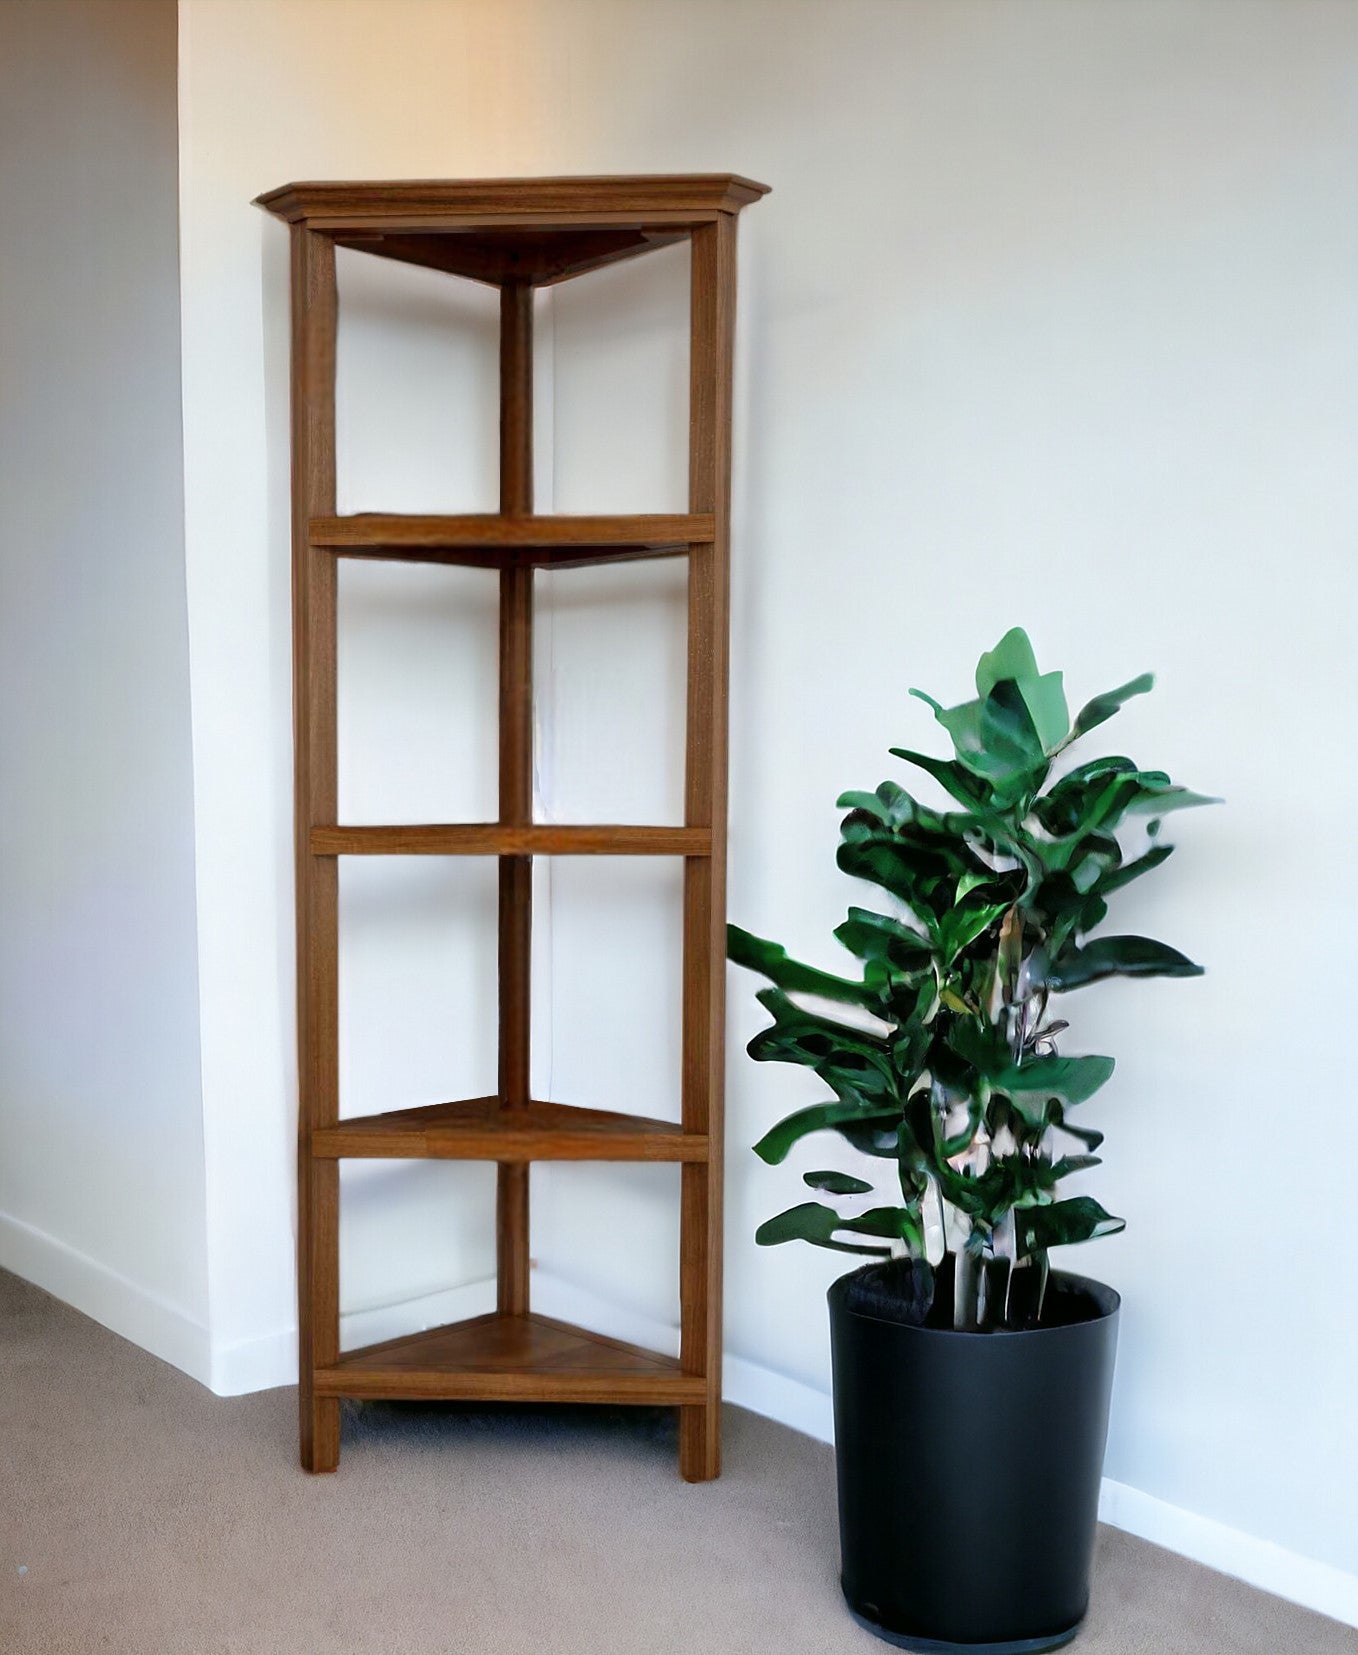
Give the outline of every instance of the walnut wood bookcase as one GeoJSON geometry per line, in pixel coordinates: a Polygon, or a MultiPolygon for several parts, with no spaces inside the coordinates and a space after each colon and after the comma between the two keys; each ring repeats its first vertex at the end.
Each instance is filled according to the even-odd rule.
{"type": "Polygon", "coordinates": [[[311,1472],[338,1467],[341,1398],[426,1398],[669,1404],[680,1407],[680,1473],[690,1481],[716,1477],[720,1468],[721,1238],[730,439],[737,216],[766,186],[724,175],[287,184],[257,201],[291,227],[294,724],[299,1057],[298,1252],[301,1459],[311,1472]],[[499,571],[499,821],[491,824],[350,827],[337,822],[336,591],[340,556],[470,565],[499,571]],[[488,283],[500,289],[500,512],[474,516],[337,515],[335,437],[338,245],[488,283]],[[499,1095],[340,1120],[338,1073],[338,857],[360,855],[494,855],[499,869],[499,1095]],[[561,826],[532,821],[534,571],[671,555],[689,558],[685,823],[677,826],[561,826]],[[691,246],[689,512],[681,515],[536,516],[532,496],[533,290],[686,238],[691,246]],[[533,1100],[529,1086],[532,857],[571,854],[680,856],[684,858],[681,1123],[533,1100]],[[497,1310],[490,1315],[341,1353],[339,1335],[339,1160],[348,1157],[476,1159],[497,1163],[497,1310]],[[677,1360],[532,1313],[529,1292],[529,1164],[537,1159],[679,1162],[681,1349],[677,1360]]]}

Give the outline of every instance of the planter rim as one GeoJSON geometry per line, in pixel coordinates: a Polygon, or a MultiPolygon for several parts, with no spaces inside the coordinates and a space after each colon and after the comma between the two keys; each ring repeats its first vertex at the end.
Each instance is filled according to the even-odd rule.
{"type": "MultiPolygon", "coordinates": [[[[1120,1293],[1100,1281],[1071,1272],[1052,1270],[1051,1278],[1086,1294],[1097,1305],[1097,1314],[1082,1321],[1053,1326],[1021,1329],[997,1329],[982,1333],[951,1328],[940,1328],[899,1321],[844,1305],[839,1306],[841,1314],[937,1339],[977,1341],[1028,1339],[1076,1333],[1080,1328],[1094,1325],[1117,1315],[1121,1306],[1120,1293]]],[[[827,1292],[827,1299],[833,1304],[835,1296],[846,1291],[845,1285],[852,1271],[834,1280],[827,1292]]]]}

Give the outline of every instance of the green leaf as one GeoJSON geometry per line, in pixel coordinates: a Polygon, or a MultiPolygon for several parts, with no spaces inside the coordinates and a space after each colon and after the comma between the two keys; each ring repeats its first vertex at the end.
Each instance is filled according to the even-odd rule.
{"type": "Polygon", "coordinates": [[[874,792],[852,790],[841,794],[837,802],[837,808],[866,813],[886,827],[895,828],[913,820],[920,814],[921,808],[909,793],[893,781],[883,781],[874,792]]]}
{"type": "Polygon", "coordinates": [[[1089,1170],[1102,1164],[1101,1158],[1092,1154],[1064,1156],[1052,1164],[1051,1171],[1053,1181],[1058,1181],[1063,1178],[1082,1171],[1089,1170]]]}
{"type": "Polygon", "coordinates": [[[870,1157],[900,1162],[916,1153],[910,1145],[903,1146],[902,1134],[908,1131],[898,1112],[893,1111],[879,1115],[866,1115],[835,1123],[835,1129],[855,1150],[870,1157]]]}
{"type": "Polygon", "coordinates": [[[776,1165],[783,1161],[795,1143],[815,1131],[838,1128],[847,1123],[860,1127],[889,1128],[894,1136],[900,1112],[897,1108],[866,1110],[856,1104],[836,1099],[804,1108],[781,1120],[754,1146],[754,1152],[769,1165],[776,1165]]]}
{"type": "MultiPolygon", "coordinates": [[[[985,752],[991,756],[1001,775],[1009,776],[1029,773],[1042,765],[1046,757],[1046,752],[1030,710],[1019,686],[1009,681],[1002,681],[991,690],[980,707],[980,733],[985,752]]],[[[992,770],[992,779],[1000,777],[992,770]]]]}
{"type": "Polygon", "coordinates": [[[1050,755],[1058,751],[1065,742],[1069,729],[1069,714],[1063,687],[1063,675],[1058,671],[1019,682],[1019,689],[1045,752],[1050,755]]]}
{"type": "Polygon", "coordinates": [[[1202,795],[1180,786],[1145,786],[1126,806],[1126,814],[1147,815],[1161,817],[1174,811],[1224,802],[1219,797],[1202,795]]]}
{"type": "Polygon", "coordinates": [[[1047,983],[1054,991],[1065,992],[1114,975],[1133,976],[1193,977],[1203,975],[1203,968],[1175,949],[1155,940],[1137,936],[1108,936],[1095,939],[1083,947],[1067,950],[1048,968],[1047,983]]]}
{"type": "Polygon", "coordinates": [[[1063,1109],[1086,1101],[1106,1083],[1114,1069],[1114,1058],[1091,1056],[1038,1056],[1020,1065],[1010,1065],[991,1077],[993,1088],[1008,1097],[1015,1110],[1031,1125],[1037,1127],[1045,1125],[1050,1117],[1049,1105],[1054,1102],[1063,1109]]]}
{"type": "Polygon", "coordinates": [[[1122,686],[1096,696],[1083,707],[1077,716],[1069,739],[1074,741],[1113,716],[1127,700],[1150,691],[1154,684],[1154,674],[1144,673],[1122,686]]]}
{"type": "Polygon", "coordinates": [[[1101,898],[1125,886],[1161,864],[1172,854],[1174,847],[1170,845],[1159,845],[1153,847],[1140,857],[1113,870],[1100,879],[1096,888],[1097,893],[1101,898]]]}
{"type": "Polygon", "coordinates": [[[1033,649],[1025,630],[1015,626],[1007,632],[993,650],[982,654],[977,664],[975,682],[978,696],[982,699],[988,696],[997,683],[1007,679],[1017,681],[1038,676],[1038,669],[1033,649]]]}
{"type": "Polygon", "coordinates": [[[728,956],[732,962],[758,972],[785,991],[805,993],[871,1008],[879,1002],[880,993],[865,983],[850,981],[793,960],[780,945],[755,936],[734,925],[727,925],[728,956]]]}
{"type": "Polygon", "coordinates": [[[849,1219],[840,1219],[837,1229],[851,1233],[871,1235],[903,1240],[917,1247],[923,1243],[922,1226],[918,1212],[904,1207],[879,1207],[849,1219]]]}
{"type": "Polygon", "coordinates": [[[886,916],[858,907],[851,907],[846,919],[833,933],[842,944],[858,957],[865,960],[886,960],[894,964],[909,963],[913,969],[922,969],[932,958],[928,941],[919,933],[892,916],[886,916]]]}
{"type": "Polygon", "coordinates": [[[890,1247],[874,1247],[841,1242],[833,1239],[835,1232],[845,1227],[845,1221],[832,1209],[819,1203],[809,1202],[787,1210],[760,1224],[755,1234],[756,1244],[764,1246],[775,1245],[794,1240],[802,1240],[838,1251],[882,1257],[890,1257],[890,1247]]]}
{"type": "Polygon", "coordinates": [[[1045,765],[1046,757],[1031,716],[1016,685],[1007,680],[997,684],[984,700],[974,700],[946,710],[935,703],[935,716],[951,736],[959,763],[973,774],[985,780],[998,797],[993,802],[1003,804],[1011,801],[1009,796],[1035,780],[1035,773],[1045,765]]]}
{"type": "Polygon", "coordinates": [[[896,896],[926,924],[952,906],[957,879],[974,864],[964,841],[860,829],[851,817],[846,820],[843,840],[836,853],[837,866],[850,876],[867,880],[896,896]]]}
{"type": "Polygon", "coordinates": [[[1080,1196],[1047,1205],[1021,1209],[1017,1216],[1021,1248],[1025,1252],[1040,1252],[1055,1246],[1074,1244],[1117,1232],[1125,1228],[1125,1221],[1107,1213],[1097,1201],[1088,1196],[1080,1196]]]}
{"type": "Polygon", "coordinates": [[[869,1108],[896,1102],[898,1081],[889,1044],[876,1034],[847,1026],[797,1005],[775,986],[760,991],[756,997],[774,1016],[774,1024],[753,1037],[746,1050],[757,1061],[785,1062],[814,1070],[842,1100],[869,1108]]]}
{"type": "Polygon", "coordinates": [[[869,1193],[873,1187],[870,1183],[848,1174],[833,1170],[806,1172],[802,1179],[809,1187],[840,1195],[851,1195],[869,1193]]]}
{"type": "Polygon", "coordinates": [[[1029,639],[1022,628],[1012,628],[992,651],[982,655],[976,669],[976,691],[984,703],[1002,683],[1011,682],[1016,685],[1042,749],[1047,753],[1055,752],[1065,740],[1070,726],[1061,673],[1040,674],[1029,639]]]}
{"type": "Polygon", "coordinates": [[[1007,913],[1010,907],[1009,902],[990,903],[965,900],[960,902],[945,915],[939,927],[939,943],[940,953],[944,964],[951,964],[961,952],[1007,913]]]}
{"type": "Polygon", "coordinates": [[[921,769],[938,781],[954,800],[974,809],[985,802],[986,794],[984,787],[957,760],[943,760],[908,749],[890,748],[891,754],[921,769]]]}

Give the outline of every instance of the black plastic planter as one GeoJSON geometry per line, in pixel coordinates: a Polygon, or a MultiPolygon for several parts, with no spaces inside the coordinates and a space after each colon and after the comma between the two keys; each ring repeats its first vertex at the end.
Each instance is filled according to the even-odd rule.
{"type": "Polygon", "coordinates": [[[1022,1655],[1058,1648],[1075,1637],[1086,1611],[1117,1336],[1120,1296],[1090,1279],[1053,1272],[1049,1291],[1084,1299],[1089,1319],[1019,1332],[967,1333],[889,1321],[849,1308],[846,1277],[829,1291],[842,1557],[842,1589],[854,1617],[880,1637],[907,1650],[1022,1655]]]}

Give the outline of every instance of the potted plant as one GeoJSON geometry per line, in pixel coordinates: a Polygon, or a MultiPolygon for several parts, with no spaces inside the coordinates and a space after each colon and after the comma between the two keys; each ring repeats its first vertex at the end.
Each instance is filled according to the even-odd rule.
{"type": "Polygon", "coordinates": [[[848,1210],[810,1199],[759,1226],[759,1244],[800,1240],[872,1260],[829,1290],[844,1593],[854,1615],[886,1640],[914,1650],[1045,1651],[1071,1640],[1086,1613],[1120,1299],[1108,1286],[1049,1267],[1049,1250],[1123,1228],[1090,1194],[1062,1194],[1063,1180],[1096,1165],[1101,1136],[1071,1117],[1112,1075],[1112,1057],[1057,1053],[1067,1022],[1052,1013],[1064,996],[1109,976],[1196,976],[1202,969],[1171,947],[1137,935],[1096,936],[1114,893],[1163,864],[1172,849],[1158,835],[1167,813],[1209,801],[1120,756],[1066,765],[1068,748],[1153,684],[1149,674],[1092,699],[1070,723],[1060,673],[1039,673],[1026,633],[1014,628],[977,664],[976,698],[948,709],[924,695],[953,741],[953,758],[891,749],[940,787],[949,804],[935,809],[888,780],[871,793],[848,792],[837,866],[885,892],[886,903],[851,910],[835,934],[860,967],[844,977],[792,960],[780,946],[730,927],[729,956],[770,980],[758,997],[774,1020],[749,1045],[750,1056],[812,1069],[833,1095],[780,1121],[755,1148],[774,1165],[808,1134],[832,1129],[856,1151],[882,1161],[893,1188],[887,1204],[872,1204],[873,1183],[843,1169],[806,1172],[812,1190],[852,1200],[848,1210]]]}

